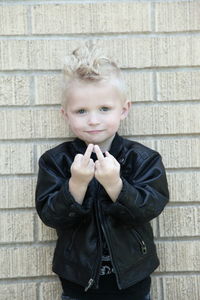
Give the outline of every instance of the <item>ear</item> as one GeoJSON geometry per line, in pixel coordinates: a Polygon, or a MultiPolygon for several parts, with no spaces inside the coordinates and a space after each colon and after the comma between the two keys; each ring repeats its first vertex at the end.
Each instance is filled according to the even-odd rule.
{"type": "Polygon", "coordinates": [[[126,118],[130,110],[131,106],[131,102],[128,100],[125,102],[124,103],[122,107],[122,110],[120,120],[122,120],[126,118]]]}
{"type": "Polygon", "coordinates": [[[67,113],[63,107],[61,107],[61,113],[63,117],[65,120],[66,121],[68,121],[68,117],[67,113]]]}

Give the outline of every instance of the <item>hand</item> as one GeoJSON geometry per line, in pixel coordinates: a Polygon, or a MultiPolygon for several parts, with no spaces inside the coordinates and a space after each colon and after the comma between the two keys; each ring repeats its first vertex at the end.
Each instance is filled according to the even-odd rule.
{"type": "Polygon", "coordinates": [[[87,186],[94,176],[95,169],[95,165],[93,160],[90,158],[93,150],[94,146],[93,144],[89,144],[84,154],[85,155],[79,154],[78,153],[75,157],[74,161],[71,166],[71,181],[72,181],[77,184],[77,188],[79,183],[81,185],[87,186]]]}
{"type": "Polygon", "coordinates": [[[95,145],[94,148],[95,151],[98,159],[95,163],[95,177],[103,186],[106,190],[116,189],[115,188],[115,187],[120,185],[121,188],[122,186],[122,182],[120,176],[120,165],[116,159],[107,151],[106,152],[106,157],[104,157],[104,156],[100,149],[98,145],[95,145]]]}

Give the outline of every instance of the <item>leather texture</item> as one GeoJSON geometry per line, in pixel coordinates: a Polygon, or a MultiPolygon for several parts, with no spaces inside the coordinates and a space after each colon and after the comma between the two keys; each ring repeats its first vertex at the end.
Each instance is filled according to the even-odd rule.
{"type": "Polygon", "coordinates": [[[159,153],[139,143],[125,139],[116,134],[109,152],[117,159],[121,166],[121,176],[123,183],[123,188],[114,204],[104,189],[95,178],[90,182],[82,205],[78,204],[69,192],[68,183],[70,176],[70,168],[76,154],[85,152],[87,145],[77,138],[73,141],[63,143],[43,154],[39,160],[39,170],[36,191],[36,209],[42,221],[47,225],[56,229],[58,236],[53,262],[53,271],[62,277],[85,287],[92,281],[93,286],[98,287],[98,282],[102,251],[102,229],[110,251],[113,266],[117,279],[119,289],[124,289],[145,278],[157,268],[159,264],[151,226],[149,222],[160,214],[169,200],[168,186],[164,167],[159,153]]]}

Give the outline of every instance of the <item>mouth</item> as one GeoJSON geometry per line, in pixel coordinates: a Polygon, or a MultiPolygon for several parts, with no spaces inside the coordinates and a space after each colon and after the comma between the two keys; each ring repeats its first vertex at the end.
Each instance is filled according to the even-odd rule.
{"type": "Polygon", "coordinates": [[[86,131],[87,133],[92,134],[96,134],[104,131],[102,130],[89,130],[91,131],[86,131]]]}

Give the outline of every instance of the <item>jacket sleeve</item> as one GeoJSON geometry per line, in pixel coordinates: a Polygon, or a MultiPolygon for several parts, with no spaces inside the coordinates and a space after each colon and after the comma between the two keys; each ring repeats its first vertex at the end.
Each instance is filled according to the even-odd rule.
{"type": "Polygon", "coordinates": [[[49,155],[45,153],[39,160],[39,169],[35,195],[36,209],[40,218],[46,225],[57,229],[61,229],[67,227],[74,226],[86,217],[89,213],[89,209],[85,208],[81,205],[77,203],[69,191],[68,183],[69,179],[65,177],[59,169],[54,159],[49,155]]]}
{"type": "Polygon", "coordinates": [[[138,168],[137,172],[132,180],[126,179],[122,177],[123,185],[122,189],[115,203],[111,204],[109,208],[109,214],[111,215],[125,224],[134,226],[135,224],[148,222],[159,215],[162,211],[169,200],[169,194],[167,180],[164,166],[163,165],[161,157],[156,151],[154,154],[144,160],[138,168]]]}

